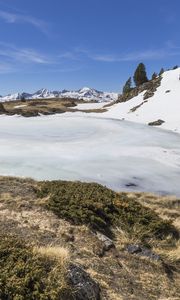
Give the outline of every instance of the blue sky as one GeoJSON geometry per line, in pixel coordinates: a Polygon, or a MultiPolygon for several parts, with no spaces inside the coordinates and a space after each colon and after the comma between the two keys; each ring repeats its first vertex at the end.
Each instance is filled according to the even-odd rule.
{"type": "Polygon", "coordinates": [[[133,72],[139,62],[144,62],[149,76],[155,71],[159,71],[161,67],[170,68],[179,63],[180,55],[180,44],[179,23],[180,1],[176,0],[171,1],[166,0],[52,0],[0,0],[0,94],[12,93],[18,91],[34,91],[43,87],[53,90],[70,89],[78,89],[84,86],[93,87],[100,90],[120,92],[124,82],[133,72]]]}

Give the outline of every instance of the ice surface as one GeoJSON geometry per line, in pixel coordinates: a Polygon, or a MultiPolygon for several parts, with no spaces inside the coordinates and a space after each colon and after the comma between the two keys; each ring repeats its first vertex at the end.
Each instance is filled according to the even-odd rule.
{"type": "Polygon", "coordinates": [[[96,103],[83,103],[77,104],[76,108],[80,110],[84,110],[95,109],[99,109],[104,108],[102,107],[106,104],[103,102],[98,103],[100,102],[96,103]]]}
{"type": "Polygon", "coordinates": [[[33,118],[26,118],[15,116],[0,116],[0,175],[7,175],[31,177],[37,179],[62,179],[71,180],[94,181],[101,183],[116,190],[132,190],[149,191],[164,194],[175,194],[180,196],[180,186],[179,182],[180,174],[180,136],[179,134],[130,122],[84,116],[72,115],[61,115],[45,116],[33,118]]]}

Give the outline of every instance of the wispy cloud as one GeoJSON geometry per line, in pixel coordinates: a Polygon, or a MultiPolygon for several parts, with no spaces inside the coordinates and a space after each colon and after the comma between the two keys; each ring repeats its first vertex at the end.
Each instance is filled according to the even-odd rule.
{"type": "Polygon", "coordinates": [[[38,51],[34,49],[26,48],[19,48],[14,45],[2,42],[0,42],[0,73],[3,74],[14,72],[31,68],[36,66],[40,67],[41,66],[45,66],[52,65],[54,62],[51,58],[50,56],[43,54],[38,51]]]}
{"type": "Polygon", "coordinates": [[[148,50],[137,52],[132,52],[124,54],[119,55],[113,54],[89,54],[89,56],[92,60],[106,62],[127,62],[145,60],[155,60],[165,58],[169,56],[175,56],[180,55],[180,51],[174,51],[167,49],[157,49],[155,50],[148,50]]]}
{"type": "Polygon", "coordinates": [[[58,72],[56,73],[62,72],[64,73],[78,71],[83,67],[79,61],[75,63],[69,62],[72,57],[69,52],[64,52],[66,53],[60,55],[56,54],[52,55],[53,54],[45,54],[38,51],[34,49],[26,48],[19,48],[13,44],[7,43],[0,41],[0,74],[12,73],[22,71],[25,73],[29,72],[32,73],[32,72],[36,73],[49,72],[53,73],[58,72]]]}
{"type": "Polygon", "coordinates": [[[13,73],[15,71],[12,65],[7,63],[1,63],[0,61],[0,74],[4,74],[13,73]]]}
{"type": "Polygon", "coordinates": [[[172,56],[179,56],[180,54],[180,47],[171,46],[173,45],[169,43],[168,42],[164,48],[154,49],[148,49],[143,51],[129,52],[124,53],[120,54],[106,53],[99,52],[101,51],[96,52],[85,49],[77,48],[71,52],[61,54],[61,57],[63,57],[67,59],[76,60],[81,58],[82,59],[88,59],[101,62],[113,63],[118,62],[127,62],[145,60],[154,60],[161,59],[172,56]]]}
{"type": "Polygon", "coordinates": [[[1,42],[0,43],[0,57],[2,57],[9,61],[17,61],[21,63],[29,63],[46,64],[50,63],[50,58],[32,49],[26,49],[28,48],[20,49],[15,46],[14,45],[1,42]]]}
{"type": "Polygon", "coordinates": [[[0,18],[6,22],[7,23],[12,23],[10,24],[17,23],[25,23],[29,24],[33,26],[45,34],[49,34],[49,30],[48,25],[47,23],[39,19],[35,18],[31,16],[18,13],[13,13],[1,10],[0,11],[0,18]]]}

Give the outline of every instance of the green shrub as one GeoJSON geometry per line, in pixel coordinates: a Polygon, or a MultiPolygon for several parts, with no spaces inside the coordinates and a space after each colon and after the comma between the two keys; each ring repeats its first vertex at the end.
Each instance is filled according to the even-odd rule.
{"type": "Polygon", "coordinates": [[[60,265],[46,257],[34,253],[32,248],[25,246],[23,242],[14,237],[0,236],[0,299],[5,300],[45,300],[72,299],[70,287],[66,283],[65,277],[65,272],[60,265]]]}
{"type": "Polygon", "coordinates": [[[44,204],[46,208],[54,212],[59,217],[78,225],[83,224],[89,225],[91,229],[99,231],[111,237],[112,237],[112,226],[119,226],[129,234],[135,236],[137,236],[142,240],[153,238],[163,239],[170,234],[175,237],[177,236],[177,232],[170,222],[162,220],[156,213],[138,203],[138,202],[128,198],[125,193],[118,194],[107,188],[95,183],[68,182],[64,181],[53,181],[47,182],[41,182],[37,193],[40,198],[48,197],[48,200],[44,204]]]}

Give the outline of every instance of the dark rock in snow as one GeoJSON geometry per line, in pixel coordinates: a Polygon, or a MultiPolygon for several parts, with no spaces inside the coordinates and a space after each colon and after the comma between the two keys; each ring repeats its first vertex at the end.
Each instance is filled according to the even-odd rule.
{"type": "Polygon", "coordinates": [[[138,186],[134,183],[130,183],[132,182],[125,184],[126,187],[136,187],[138,186]]]}
{"type": "Polygon", "coordinates": [[[164,120],[158,119],[158,120],[151,122],[148,123],[149,126],[159,126],[163,124],[164,123],[166,122],[164,120]]]}

